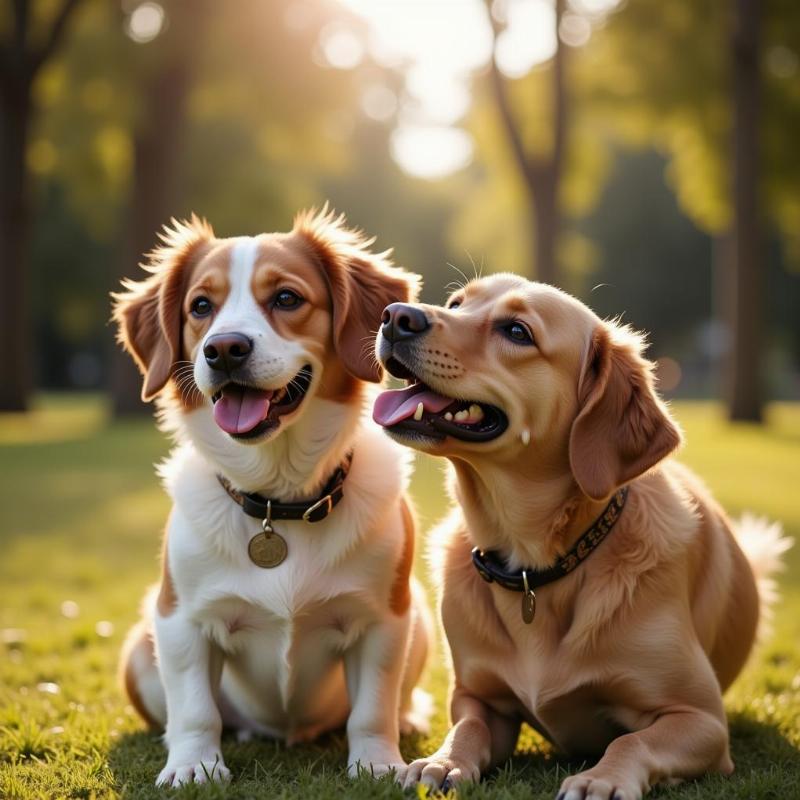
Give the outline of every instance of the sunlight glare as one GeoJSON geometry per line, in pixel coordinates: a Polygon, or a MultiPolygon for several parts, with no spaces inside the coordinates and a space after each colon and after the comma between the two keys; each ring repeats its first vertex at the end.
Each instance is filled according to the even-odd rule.
{"type": "Polygon", "coordinates": [[[502,12],[507,22],[507,27],[498,38],[495,56],[499,69],[510,78],[520,78],[527,74],[531,69],[553,57],[557,45],[555,29],[555,13],[553,5],[545,0],[507,0],[502,12]]]}
{"type": "Polygon", "coordinates": [[[391,139],[391,149],[393,158],[404,171],[413,176],[433,180],[442,178],[465,167],[472,160],[473,146],[472,138],[464,131],[458,128],[445,126],[428,126],[401,124],[393,133],[391,139]]]}
{"type": "Polygon", "coordinates": [[[445,125],[454,124],[465,115],[469,108],[471,99],[467,82],[462,77],[430,71],[423,66],[418,65],[408,68],[405,78],[405,87],[410,97],[420,104],[422,112],[428,120],[445,125]]]}
{"type": "MultiPolygon", "coordinates": [[[[390,109],[391,99],[383,93],[366,92],[362,97],[362,111],[373,119],[387,120],[396,114],[398,127],[392,140],[392,154],[399,165],[410,174],[431,178],[441,177],[470,163],[474,143],[467,132],[454,126],[468,113],[471,101],[471,80],[475,73],[486,68],[492,55],[493,36],[485,0],[339,0],[340,4],[367,22],[369,56],[380,65],[403,72],[405,80],[404,91],[394,98],[398,109],[390,109]]],[[[554,0],[495,0],[491,12],[503,23],[494,54],[499,70],[511,79],[520,78],[555,55],[557,41],[554,0]]],[[[593,24],[619,4],[620,0],[570,0],[570,12],[564,16],[560,37],[566,44],[577,48],[588,41],[593,24]]],[[[327,61],[354,61],[337,54],[335,59],[326,51],[327,61]]]]}
{"type": "Polygon", "coordinates": [[[620,4],[621,0],[570,0],[569,6],[576,12],[596,16],[603,16],[614,10],[620,4]]]}

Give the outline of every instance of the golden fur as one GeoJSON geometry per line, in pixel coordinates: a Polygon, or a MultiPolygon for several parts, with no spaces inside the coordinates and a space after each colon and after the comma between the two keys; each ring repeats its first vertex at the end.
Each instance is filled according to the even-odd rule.
{"type": "MultiPolygon", "coordinates": [[[[491,442],[417,440],[416,447],[451,460],[452,492],[459,505],[433,535],[441,616],[453,660],[452,728],[439,751],[410,765],[406,785],[421,781],[436,787],[474,778],[513,753],[521,721],[528,722],[568,755],[602,757],[594,767],[564,780],[560,797],[636,799],[657,783],[695,777],[706,771],[732,772],[722,692],[739,673],[752,647],[759,617],[758,564],[751,564],[740,548],[730,520],[691,471],[666,458],[681,443],[680,431],[654,389],[652,366],[643,356],[643,338],[625,326],[601,320],[579,301],[553,288],[506,274],[473,281],[452,296],[447,308],[421,306],[431,325],[418,343],[414,374],[437,393],[498,406],[508,417],[509,429],[491,442]],[[627,504],[610,536],[575,571],[537,591],[537,614],[529,626],[520,618],[521,595],[483,581],[471,563],[471,547],[501,551],[510,569],[551,567],[601,512],[611,494],[624,484],[630,488],[627,504]],[[524,324],[533,335],[534,346],[517,346],[499,331],[509,318],[524,324]]],[[[775,539],[774,553],[786,545],[775,539]]]]}

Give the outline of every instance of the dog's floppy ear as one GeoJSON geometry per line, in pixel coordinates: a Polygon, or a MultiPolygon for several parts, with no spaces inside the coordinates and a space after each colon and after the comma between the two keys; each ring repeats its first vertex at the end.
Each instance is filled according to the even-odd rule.
{"type": "Polygon", "coordinates": [[[579,487],[588,496],[597,500],[605,498],[618,488],[651,468],[681,444],[681,434],[666,407],[654,391],[653,364],[642,357],[643,338],[630,329],[602,322],[595,331],[584,363],[578,390],[580,407],[571,429],[569,448],[571,468],[579,487]]]}
{"type": "Polygon", "coordinates": [[[172,220],[172,225],[159,234],[162,244],[147,255],[147,262],[140,265],[152,274],[143,281],[124,280],[122,284],[126,291],[112,294],[113,302],[112,318],[118,326],[117,340],[133,358],[144,377],[142,399],[149,402],[163,389],[170,377],[174,364],[181,356],[181,311],[183,280],[186,265],[200,244],[213,238],[213,232],[209,224],[193,215],[189,221],[172,220]]]}
{"type": "Polygon", "coordinates": [[[375,254],[368,249],[375,240],[365,238],[361,232],[346,227],[344,215],[336,216],[326,205],[319,213],[314,210],[300,213],[295,220],[293,233],[299,235],[310,247],[329,287],[332,303],[334,346],[348,373],[362,380],[376,382],[381,381],[382,371],[372,354],[372,342],[380,325],[382,313],[386,306],[396,301],[407,302],[417,299],[421,277],[392,266],[389,256],[391,251],[375,254]]]}

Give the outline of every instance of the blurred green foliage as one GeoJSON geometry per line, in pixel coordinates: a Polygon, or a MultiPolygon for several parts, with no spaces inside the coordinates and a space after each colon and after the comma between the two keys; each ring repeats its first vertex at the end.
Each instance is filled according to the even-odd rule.
{"type": "MultiPolygon", "coordinates": [[[[405,175],[391,157],[391,139],[398,113],[377,122],[363,112],[364,91],[377,84],[402,99],[406,93],[402,71],[382,66],[367,56],[356,69],[334,69],[320,55],[320,34],[334,21],[367,42],[366,22],[332,0],[236,0],[235,4],[165,0],[166,24],[182,27],[143,43],[128,36],[131,13],[140,3],[82,0],[61,52],[43,70],[34,88],[39,114],[27,157],[37,182],[32,269],[37,371],[40,386],[105,386],[111,344],[107,295],[117,281],[134,165],[134,141],[146,105],[148,81],[157,76],[178,36],[192,74],[184,133],[176,158],[176,217],[193,211],[208,217],[221,236],[287,228],[298,208],[330,201],[385,248],[394,247],[397,262],[426,276],[425,299],[439,301],[458,274],[448,262],[468,273],[507,269],[531,275],[528,241],[534,233],[522,201],[523,192],[482,73],[472,79],[473,104],[464,125],[475,141],[475,159],[466,169],[432,183],[405,175]]],[[[728,2],[630,0],[594,25],[588,44],[569,50],[568,88],[572,97],[567,168],[560,192],[566,219],[558,248],[565,286],[605,314],[625,314],[635,325],[653,330],[654,353],[672,355],[687,366],[679,393],[706,395],[715,391],[719,342],[710,347],[712,238],[729,220],[728,2]]],[[[777,0],[765,7],[763,128],[765,211],[771,226],[764,264],[770,286],[766,357],[774,396],[797,397],[800,353],[800,274],[796,271],[800,209],[800,80],[800,7],[788,0],[777,0]]],[[[538,153],[549,148],[547,64],[508,84],[528,147],[538,153]]],[[[43,19],[53,3],[40,0],[32,5],[43,19]]],[[[8,8],[0,7],[0,29],[9,26],[8,8]]],[[[135,276],[135,262],[123,269],[135,276]]]]}

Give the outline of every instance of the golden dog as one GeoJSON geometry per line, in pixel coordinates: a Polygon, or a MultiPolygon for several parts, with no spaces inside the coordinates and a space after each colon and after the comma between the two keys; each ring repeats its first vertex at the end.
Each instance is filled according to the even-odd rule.
{"type": "Polygon", "coordinates": [[[379,396],[372,415],[398,441],[450,460],[457,507],[435,535],[441,586],[440,609],[456,672],[451,704],[453,726],[438,752],[411,764],[404,781],[440,786],[471,780],[512,754],[524,720],[569,755],[602,756],[595,766],[562,782],[559,799],[638,798],[659,782],[674,782],[710,771],[733,771],[722,694],[741,670],[754,643],[764,593],[787,545],[778,528],[754,520],[735,527],[693,473],[667,457],[681,444],[681,433],[654,389],[651,363],[643,358],[643,337],[625,327],[601,320],[582,303],[556,289],[508,274],[474,281],[453,294],[445,308],[397,303],[386,308],[376,347],[380,363],[411,386],[379,396]]]}

